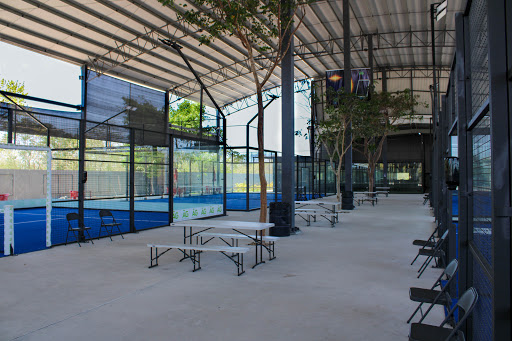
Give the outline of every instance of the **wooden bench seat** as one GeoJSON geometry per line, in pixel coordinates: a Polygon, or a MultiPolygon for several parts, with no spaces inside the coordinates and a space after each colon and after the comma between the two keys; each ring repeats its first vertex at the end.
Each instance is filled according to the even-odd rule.
{"type": "MultiPolygon", "coordinates": [[[[200,244],[204,245],[214,238],[218,238],[228,245],[238,247],[238,240],[250,240],[255,241],[257,237],[254,235],[246,235],[238,233],[234,233],[230,234],[226,233],[202,232],[197,234],[197,238],[200,238],[200,244]],[[210,238],[206,240],[206,241],[202,238],[210,238]],[[231,243],[227,240],[231,239],[231,243]]],[[[279,240],[281,237],[271,236],[262,236],[262,241],[269,243],[263,245],[269,253],[269,260],[275,259],[275,242],[279,240]]],[[[199,245],[199,239],[198,242],[199,245]]]]}
{"type": "Polygon", "coordinates": [[[221,246],[213,245],[204,245],[182,244],[146,244],[150,249],[150,268],[158,266],[158,259],[169,250],[176,249],[182,252],[184,256],[180,261],[189,258],[193,263],[193,273],[201,268],[201,253],[207,251],[216,251],[221,253],[234,262],[237,267],[237,272],[238,276],[244,273],[243,255],[249,251],[249,248],[245,247],[236,247],[220,245],[221,246]],[[165,248],[166,250],[158,254],[158,248],[165,248]],[[237,255],[236,259],[233,257],[227,254],[227,252],[237,255]],[[155,250],[155,256],[153,256],[153,247],[155,250]]]}

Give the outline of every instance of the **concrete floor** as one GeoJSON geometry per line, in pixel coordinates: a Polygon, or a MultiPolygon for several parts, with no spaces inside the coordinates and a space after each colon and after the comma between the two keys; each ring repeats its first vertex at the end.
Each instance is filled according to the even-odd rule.
{"type": "MultiPolygon", "coordinates": [[[[219,253],[208,253],[202,256],[202,270],[193,273],[190,261],[179,263],[180,254],[176,249],[161,258],[159,267],[148,269],[149,255],[148,242],[180,241],[182,231],[161,228],[115,238],[113,242],[103,239],[93,244],[59,246],[48,250],[0,259],[0,340],[292,340],[296,341],[337,340],[406,340],[409,328],[405,321],[416,306],[408,298],[409,286],[430,287],[442,270],[429,268],[419,280],[415,273],[420,264],[408,265],[418,250],[410,243],[414,239],[427,237],[435,227],[429,206],[422,206],[422,195],[390,195],[374,207],[366,203],[350,213],[341,216],[341,222],[332,229],[326,221],[318,221],[307,228],[302,220],[296,221],[303,233],[281,239],[276,246],[277,259],[252,269],[253,251],[246,256],[246,273],[237,278],[235,265],[219,253]]],[[[218,219],[258,221],[259,211],[249,213],[229,212],[229,216],[218,219]]],[[[440,308],[429,314],[429,321],[439,323],[443,316],[440,308]]]]}

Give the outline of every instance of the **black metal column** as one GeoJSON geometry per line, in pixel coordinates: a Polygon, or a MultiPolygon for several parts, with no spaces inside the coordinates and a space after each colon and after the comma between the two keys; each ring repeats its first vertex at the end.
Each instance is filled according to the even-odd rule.
{"type": "Polygon", "coordinates": [[[249,201],[250,192],[249,188],[250,184],[250,156],[249,158],[250,152],[249,146],[250,140],[250,127],[249,122],[246,126],[246,209],[248,212],[250,208],[249,201]]]}
{"type": "MultiPolygon", "coordinates": [[[[473,174],[472,165],[472,143],[471,134],[467,131],[468,126],[467,123],[471,115],[472,102],[471,93],[471,73],[470,54],[471,56],[469,29],[469,18],[460,14],[456,14],[456,43],[457,70],[458,77],[457,82],[458,130],[459,174],[461,180],[459,186],[459,295],[473,285],[473,269],[472,258],[469,246],[469,242],[472,238],[472,230],[473,204],[472,200],[473,184],[472,178],[473,174]]],[[[470,336],[470,330],[466,327],[466,333],[470,336]]],[[[471,324],[467,322],[467,327],[471,324]]]]}
{"type": "Polygon", "coordinates": [[[373,46],[373,34],[369,34],[371,35],[368,35],[368,63],[370,70],[370,86],[373,86],[374,84],[374,74],[373,76],[374,69],[374,65],[373,46]]]}
{"type": "Polygon", "coordinates": [[[168,145],[169,161],[169,175],[168,173],[169,178],[168,180],[169,186],[168,184],[169,189],[168,193],[169,197],[169,223],[172,223],[174,219],[174,135],[168,135],[168,139],[169,143],[168,145]]]}
{"type": "Polygon", "coordinates": [[[199,134],[202,139],[203,131],[203,102],[204,86],[201,86],[200,99],[200,108],[199,127],[199,134]]]}
{"type": "Polygon", "coordinates": [[[227,142],[226,138],[227,134],[227,125],[226,118],[222,116],[223,128],[223,215],[226,215],[227,209],[227,156],[227,142]]]}
{"type": "Polygon", "coordinates": [[[447,145],[449,125],[449,116],[447,112],[447,100],[445,95],[441,95],[441,103],[442,107],[439,113],[440,123],[440,148],[439,163],[441,166],[440,170],[441,202],[441,208],[440,213],[441,219],[441,223],[444,229],[449,229],[449,234],[448,241],[445,245],[447,253],[447,260],[450,261],[455,255],[450,253],[452,251],[451,246],[452,243],[456,238],[454,229],[451,229],[451,222],[448,218],[448,196],[451,196],[451,191],[448,191],[446,183],[446,177],[444,171],[444,159],[447,155],[448,147],[447,145]]]}
{"type": "Polygon", "coordinates": [[[278,176],[278,159],[277,152],[274,152],[274,202],[278,202],[278,180],[277,182],[278,176]]]}
{"type": "Polygon", "coordinates": [[[13,138],[14,122],[14,112],[12,108],[9,108],[8,111],[8,138],[7,142],[10,144],[14,143],[13,142],[13,138]]]}
{"type": "Polygon", "coordinates": [[[387,84],[387,71],[386,69],[382,69],[381,71],[382,75],[382,90],[383,92],[387,92],[388,91],[387,84]]]}
{"type": "Polygon", "coordinates": [[[282,99],[282,172],[281,176],[282,192],[282,202],[290,204],[290,225],[293,232],[295,229],[295,209],[294,205],[295,197],[295,184],[298,180],[295,176],[294,141],[294,81],[293,38],[289,30],[285,35],[283,46],[286,46],[289,41],[291,43],[289,48],[281,63],[282,99]]]}
{"type": "MultiPolygon", "coordinates": [[[[87,108],[87,84],[88,70],[86,65],[81,67],[82,95],[82,112],[79,127],[79,165],[78,174],[79,172],[78,181],[79,181],[78,188],[78,205],[79,223],[84,227],[84,211],[85,189],[85,160],[86,138],[86,130],[87,108]]],[[[84,232],[80,230],[78,238],[80,242],[86,241],[85,240],[84,232]]]]}
{"type": "MultiPolygon", "coordinates": [[[[383,144],[382,158],[383,164],[383,172],[384,186],[388,186],[389,181],[388,180],[388,160],[387,155],[388,143],[387,136],[383,144]]],[[[383,68],[382,73],[382,91],[386,93],[388,89],[387,84],[387,70],[383,68]]]]}
{"type": "MultiPolygon", "coordinates": [[[[317,178],[315,171],[315,135],[316,113],[316,106],[314,102],[315,94],[315,90],[312,86],[311,93],[310,103],[311,107],[310,126],[309,133],[310,151],[310,155],[312,166],[311,174],[312,184],[310,190],[312,194],[312,199],[316,198],[315,197],[315,181],[317,178]]],[[[320,191],[318,188],[317,190],[320,196],[320,191]]]]}
{"type": "MultiPolygon", "coordinates": [[[[351,54],[350,56],[351,46],[350,38],[351,34],[350,29],[350,17],[349,0],[343,0],[343,29],[344,51],[344,90],[346,94],[351,93],[351,54]]],[[[344,156],[345,182],[344,190],[342,194],[342,209],[349,209],[354,209],[353,200],[352,171],[352,146],[350,146],[344,156]]],[[[345,143],[350,143],[352,137],[347,134],[345,143]]]]}
{"type": "Polygon", "coordinates": [[[165,93],[165,103],[164,101],[165,118],[168,152],[167,156],[168,163],[167,168],[168,172],[167,176],[168,176],[167,180],[168,184],[167,188],[168,196],[168,222],[171,223],[173,222],[173,198],[174,188],[173,175],[174,171],[173,162],[173,137],[170,133],[169,119],[170,109],[170,105],[169,100],[170,96],[170,92],[168,89],[165,93]]]}
{"type": "Polygon", "coordinates": [[[511,340],[511,277],[511,221],[512,217],[511,192],[511,143],[510,126],[511,122],[509,96],[511,81],[507,64],[507,25],[511,24],[506,15],[506,0],[491,0],[487,1],[488,9],[488,39],[490,97],[489,101],[491,118],[491,144],[492,174],[491,179],[492,201],[492,255],[494,275],[493,282],[493,340],[511,340]]]}
{"type": "Polygon", "coordinates": [[[130,183],[129,191],[130,221],[130,233],[136,233],[135,220],[135,214],[134,216],[135,210],[135,130],[132,128],[130,128],[130,177],[129,175],[130,183]]]}
{"type": "Polygon", "coordinates": [[[383,178],[384,186],[388,187],[388,141],[386,136],[384,139],[382,152],[383,172],[383,178]]]}

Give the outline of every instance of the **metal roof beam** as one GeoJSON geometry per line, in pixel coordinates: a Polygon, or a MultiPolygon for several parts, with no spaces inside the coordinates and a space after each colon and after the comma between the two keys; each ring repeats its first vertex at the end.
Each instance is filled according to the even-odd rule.
{"type": "MultiPolygon", "coordinates": [[[[164,39],[169,39],[169,36],[165,35],[165,31],[163,32],[149,22],[145,20],[139,18],[132,13],[127,11],[123,8],[114,4],[113,2],[109,1],[99,0],[95,0],[99,3],[106,7],[111,9],[124,16],[128,19],[130,19],[145,27],[150,28],[150,30],[154,30],[164,37],[164,39]]],[[[200,67],[209,70],[210,66],[198,61],[199,60],[194,60],[193,63],[200,67]]],[[[125,26],[122,28],[135,36],[139,34],[136,30],[129,29],[125,26]]],[[[226,87],[227,90],[231,92],[238,92],[236,88],[226,87]]],[[[195,52],[201,54],[197,49],[190,46],[186,46],[195,52]]],[[[160,41],[156,40],[157,41],[150,40],[153,44],[158,45],[160,41]]],[[[207,57],[206,59],[208,59],[218,64],[220,62],[207,57]]],[[[244,87],[243,83],[236,82],[238,86],[244,87]]],[[[179,67],[185,67],[178,63],[179,67]]],[[[61,0],[70,2],[72,0],[61,0]]],[[[161,43],[160,46],[163,47],[161,43]]]]}
{"type": "MultiPolygon", "coordinates": [[[[63,28],[52,23],[43,20],[35,16],[14,9],[4,5],[0,5],[0,8],[33,21],[47,27],[83,40],[83,41],[101,48],[105,48],[104,44],[69,30],[63,28]]],[[[107,32],[92,26],[86,22],[79,20],[53,8],[45,5],[37,1],[31,0],[24,0],[32,5],[50,13],[61,17],[73,23],[81,26],[103,36],[111,38],[114,36],[107,32]]],[[[160,68],[162,72],[170,73],[173,76],[180,78],[185,78],[182,74],[173,72],[150,63],[136,58],[131,58],[136,61],[150,67],[160,68]]],[[[103,65],[113,65],[118,63],[117,59],[107,58],[103,56],[96,56],[99,64],[101,59],[105,64],[103,65]]],[[[160,57],[158,54],[144,51],[154,57],[158,58],[165,62],[178,67],[183,67],[180,65],[171,60],[160,57]]],[[[114,39],[127,46],[137,49],[138,46],[116,36],[114,39]]],[[[94,53],[81,49],[76,51],[89,56],[94,53]]],[[[100,65],[93,65],[97,71],[101,69],[100,65]]],[[[86,60],[80,60],[79,65],[86,63],[86,60]]],[[[127,68],[137,72],[137,68],[129,67],[127,68]]],[[[170,82],[165,79],[166,84],[170,82]]],[[[57,44],[62,45],[57,40],[57,44]]]]}
{"type": "MultiPolygon", "coordinates": [[[[131,19],[136,21],[142,25],[156,31],[158,34],[158,39],[171,40],[175,41],[194,52],[221,66],[222,62],[205,53],[198,48],[193,46],[190,44],[180,40],[186,36],[191,36],[195,38],[195,32],[186,28],[192,25],[184,25],[185,21],[181,20],[177,24],[169,18],[155,11],[145,4],[137,0],[126,0],[150,14],[167,23],[167,26],[171,26],[178,30],[187,30],[182,32],[185,34],[181,37],[177,37],[164,34],[170,32],[165,32],[149,23],[144,20],[140,19],[118,6],[114,5],[111,1],[97,0],[102,4],[131,19]]],[[[210,69],[211,67],[192,59],[191,62],[205,69],[210,69]]],[[[215,51],[227,59],[233,60],[233,58],[229,55],[220,50],[215,51]]],[[[231,79],[238,86],[245,87],[245,83],[231,79]]],[[[237,91],[234,89],[229,89],[232,91],[237,91]]]]}

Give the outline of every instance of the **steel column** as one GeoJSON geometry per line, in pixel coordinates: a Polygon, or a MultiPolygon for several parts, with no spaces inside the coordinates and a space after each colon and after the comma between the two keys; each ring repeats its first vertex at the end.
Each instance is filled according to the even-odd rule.
{"type": "MultiPolygon", "coordinates": [[[[384,140],[382,155],[383,165],[383,170],[384,186],[388,186],[388,162],[387,157],[388,141],[386,136],[385,142],[384,140]]],[[[382,71],[382,92],[387,92],[388,89],[387,84],[387,72],[384,68],[382,71]]]]}
{"type": "Polygon", "coordinates": [[[511,279],[511,251],[511,220],[512,216],[511,197],[511,151],[510,118],[509,87],[511,83],[507,75],[509,71],[507,65],[507,38],[506,33],[507,27],[506,6],[506,0],[491,0],[487,1],[488,9],[488,39],[490,97],[489,102],[491,118],[491,149],[492,171],[491,181],[492,199],[492,255],[494,275],[493,282],[493,340],[511,340],[511,279]]]}
{"type": "MultiPolygon", "coordinates": [[[[466,239],[466,244],[462,246],[462,240],[459,241],[460,246],[465,248],[467,253],[465,262],[466,268],[465,280],[466,282],[466,289],[473,286],[473,264],[471,252],[469,247],[469,243],[473,238],[473,153],[472,134],[468,130],[468,123],[472,115],[472,100],[471,91],[472,87],[471,72],[471,62],[470,58],[471,54],[470,25],[469,16],[464,16],[462,24],[463,26],[463,55],[463,77],[464,87],[461,94],[465,97],[463,109],[464,121],[463,125],[465,140],[466,151],[465,155],[466,159],[466,190],[465,194],[466,200],[466,230],[464,231],[466,239]]],[[[468,336],[472,337],[471,328],[467,327],[468,336]]],[[[470,317],[467,324],[469,327],[472,317],[470,317]]],[[[460,286],[458,290],[462,290],[460,286]]],[[[459,119],[459,124],[461,124],[459,119]]]]}
{"type": "Polygon", "coordinates": [[[374,84],[374,74],[373,76],[374,69],[374,65],[373,46],[373,34],[369,34],[367,38],[368,38],[368,63],[370,70],[370,86],[373,86],[374,84]]]}
{"type": "Polygon", "coordinates": [[[227,142],[226,138],[227,134],[227,127],[226,118],[222,116],[223,128],[223,143],[222,148],[223,146],[223,215],[226,215],[227,209],[227,168],[226,164],[227,160],[227,142]]]}
{"type": "Polygon", "coordinates": [[[290,46],[281,63],[282,99],[282,176],[281,185],[282,183],[282,202],[290,205],[291,211],[290,224],[292,232],[295,230],[295,209],[294,205],[295,197],[295,184],[298,179],[295,179],[294,141],[294,64],[293,53],[294,49],[293,42],[293,38],[290,31],[286,31],[283,46],[290,42],[290,46]]]}
{"type": "Polygon", "coordinates": [[[388,140],[386,136],[385,139],[383,143],[382,152],[383,170],[383,174],[384,186],[388,187],[388,159],[387,155],[388,149],[388,140]]]}
{"type": "Polygon", "coordinates": [[[200,99],[200,108],[199,127],[199,134],[200,138],[202,138],[203,132],[203,102],[204,86],[201,86],[200,99]]]}
{"type": "MultiPolygon", "coordinates": [[[[351,49],[351,43],[350,38],[351,34],[350,29],[350,17],[349,0],[343,0],[343,29],[344,51],[344,90],[347,94],[351,93],[351,57],[350,53],[351,49]]],[[[350,146],[344,156],[345,180],[345,184],[343,193],[342,204],[343,209],[354,209],[353,200],[352,171],[352,146],[350,146]]],[[[347,134],[345,143],[350,143],[352,136],[347,134]]]]}
{"type": "Polygon", "coordinates": [[[8,143],[11,144],[13,143],[13,138],[14,120],[14,112],[12,108],[9,108],[8,111],[8,143]]]}
{"type": "Polygon", "coordinates": [[[168,139],[169,143],[168,145],[169,165],[168,167],[169,171],[169,186],[168,184],[169,189],[168,193],[169,197],[169,223],[172,223],[174,219],[174,135],[168,135],[168,139]]]}
{"type": "MultiPolygon", "coordinates": [[[[85,65],[81,67],[82,95],[82,112],[79,127],[79,165],[78,174],[79,172],[78,181],[79,181],[78,188],[79,193],[78,200],[78,205],[79,223],[84,227],[84,210],[85,188],[85,160],[86,138],[87,102],[87,85],[88,69],[85,65]]],[[[85,242],[84,231],[79,231],[79,237],[78,235],[79,242],[85,242]]]]}
{"type": "Polygon", "coordinates": [[[169,116],[170,112],[169,109],[170,104],[169,103],[170,92],[168,89],[165,93],[165,102],[164,106],[165,114],[165,120],[168,145],[168,164],[167,168],[168,172],[168,187],[168,219],[169,223],[173,223],[173,196],[174,190],[173,173],[174,169],[173,164],[173,138],[170,134],[169,120],[169,116]]]}
{"type": "Polygon", "coordinates": [[[130,214],[130,233],[136,233],[135,220],[135,215],[134,217],[135,209],[135,130],[132,128],[130,128],[130,178],[129,176],[130,182],[129,198],[130,214]]]}

